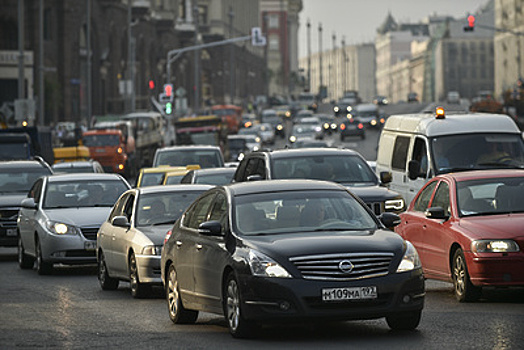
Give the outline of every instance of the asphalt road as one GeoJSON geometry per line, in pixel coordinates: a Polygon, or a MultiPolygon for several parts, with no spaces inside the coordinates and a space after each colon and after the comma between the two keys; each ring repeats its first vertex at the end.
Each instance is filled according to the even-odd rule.
{"type": "Polygon", "coordinates": [[[131,297],[128,283],[122,283],[117,291],[102,291],[98,283],[95,267],[59,267],[52,276],[39,276],[35,270],[22,270],[17,266],[15,248],[0,248],[0,349],[96,349],[100,348],[145,349],[278,349],[378,349],[522,349],[524,338],[522,327],[524,323],[524,289],[500,290],[488,290],[483,294],[488,298],[476,303],[459,304],[455,300],[449,283],[427,281],[426,304],[420,326],[413,332],[391,332],[384,319],[265,328],[257,338],[248,340],[233,339],[229,334],[223,317],[206,313],[200,315],[195,325],[175,325],[169,320],[166,302],[160,287],[154,297],[138,300],[131,297]]]}

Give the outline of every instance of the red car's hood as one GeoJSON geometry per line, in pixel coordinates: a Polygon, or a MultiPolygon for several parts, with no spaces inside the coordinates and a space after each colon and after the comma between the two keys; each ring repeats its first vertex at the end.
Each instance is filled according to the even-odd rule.
{"type": "Polygon", "coordinates": [[[469,231],[469,235],[474,239],[485,238],[507,238],[524,237],[524,213],[514,213],[516,214],[493,215],[470,217],[461,219],[459,225],[469,231]]]}

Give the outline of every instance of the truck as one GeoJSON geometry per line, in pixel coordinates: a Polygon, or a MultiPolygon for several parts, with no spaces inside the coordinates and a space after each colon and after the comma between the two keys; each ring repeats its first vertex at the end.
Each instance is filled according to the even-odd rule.
{"type": "Polygon", "coordinates": [[[201,115],[203,116],[186,117],[180,118],[174,122],[176,134],[176,145],[206,145],[219,146],[224,155],[225,159],[228,159],[228,150],[227,143],[228,129],[221,117],[214,115],[201,115]]]}
{"type": "Polygon", "coordinates": [[[242,117],[242,108],[238,106],[232,105],[215,105],[211,107],[211,113],[221,118],[223,124],[226,125],[229,134],[236,134],[239,129],[242,117]]]}
{"type": "Polygon", "coordinates": [[[116,128],[112,129],[95,129],[84,131],[82,141],[85,146],[89,148],[90,157],[100,163],[106,172],[121,174],[127,178],[131,178],[136,175],[136,170],[129,164],[128,159],[129,159],[126,148],[125,138],[121,130],[116,128]]]}
{"type": "Polygon", "coordinates": [[[53,164],[54,162],[52,130],[49,127],[31,126],[25,127],[17,127],[0,129],[0,160],[14,160],[33,159],[37,156],[41,157],[49,164],[53,164]]]}

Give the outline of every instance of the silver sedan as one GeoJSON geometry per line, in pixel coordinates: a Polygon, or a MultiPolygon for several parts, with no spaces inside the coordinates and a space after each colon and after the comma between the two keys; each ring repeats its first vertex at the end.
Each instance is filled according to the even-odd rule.
{"type": "Polygon", "coordinates": [[[166,234],[183,212],[199,195],[213,186],[209,185],[166,185],[135,188],[127,191],[119,198],[109,216],[99,229],[97,237],[98,279],[103,290],[117,290],[120,280],[129,281],[132,296],[136,298],[146,297],[150,294],[152,285],[162,285],[160,273],[160,256],[166,234]]]}

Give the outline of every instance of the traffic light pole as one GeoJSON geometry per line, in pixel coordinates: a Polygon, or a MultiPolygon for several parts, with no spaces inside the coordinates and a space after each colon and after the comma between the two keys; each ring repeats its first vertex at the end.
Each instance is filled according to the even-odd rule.
{"type": "Polygon", "coordinates": [[[171,83],[171,64],[176,60],[184,53],[202,49],[212,47],[224,45],[236,42],[246,41],[252,39],[251,35],[248,36],[238,37],[215,42],[208,43],[204,44],[181,48],[182,49],[175,49],[168,52],[167,57],[166,69],[167,77],[167,83],[171,83]]]}

